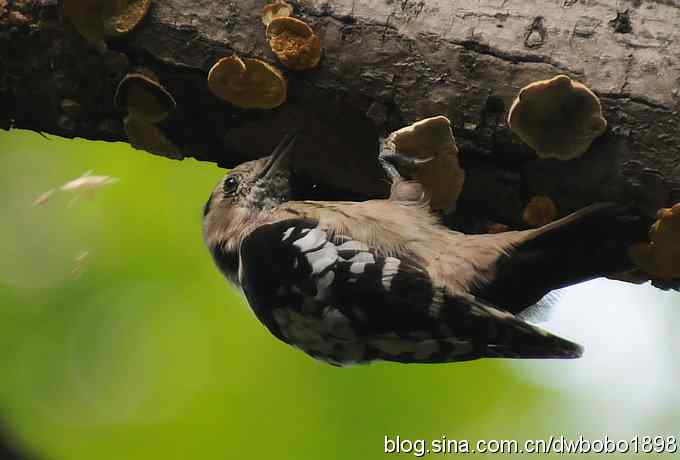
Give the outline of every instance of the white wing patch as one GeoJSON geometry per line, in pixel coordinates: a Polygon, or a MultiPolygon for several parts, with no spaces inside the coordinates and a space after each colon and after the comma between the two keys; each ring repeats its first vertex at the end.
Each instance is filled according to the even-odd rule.
{"type": "Polygon", "coordinates": [[[284,232],[283,237],[281,241],[286,241],[291,235],[295,228],[296,227],[290,227],[284,232]]]}
{"type": "Polygon", "coordinates": [[[367,245],[358,241],[354,240],[349,241],[344,243],[337,247],[339,251],[368,251],[369,249],[367,245]]]}
{"type": "Polygon", "coordinates": [[[308,232],[304,237],[300,238],[293,243],[293,245],[299,248],[303,253],[317,249],[327,242],[327,236],[326,232],[322,230],[317,227],[308,232]]]}
{"type": "MultiPolygon", "coordinates": [[[[325,275],[316,279],[318,293],[316,297],[320,300],[324,298],[333,280],[333,266],[339,262],[350,262],[349,270],[352,275],[361,275],[365,273],[367,264],[376,264],[376,259],[366,244],[355,240],[346,241],[338,245],[329,240],[327,232],[319,227],[311,229],[305,229],[299,233],[303,235],[291,243],[302,252],[312,269],[312,275],[325,275]],[[330,269],[331,275],[324,273],[330,269]]],[[[382,273],[382,286],[387,290],[391,289],[393,279],[399,271],[402,262],[394,257],[386,257],[383,262],[382,273]]],[[[295,227],[290,227],[284,232],[282,241],[289,239],[295,230],[295,227]]],[[[356,283],[357,278],[351,277],[346,281],[356,283]]]]}
{"type": "Polygon", "coordinates": [[[363,274],[365,269],[365,263],[353,263],[350,267],[350,272],[354,274],[363,274]]]}
{"type": "Polygon", "coordinates": [[[312,274],[320,274],[327,268],[337,262],[338,258],[338,253],[336,247],[331,242],[326,242],[323,247],[315,251],[306,253],[305,255],[312,268],[312,274]]]}
{"type": "MultiPolygon", "coordinates": [[[[300,250],[306,259],[312,270],[312,275],[316,275],[315,280],[317,292],[314,300],[321,301],[328,297],[335,275],[332,267],[339,262],[351,262],[350,272],[359,275],[365,272],[365,264],[372,264],[376,263],[374,255],[370,253],[367,245],[358,241],[351,240],[336,246],[333,242],[329,241],[327,232],[319,227],[312,229],[305,229],[299,233],[304,235],[291,243],[300,250]],[[339,251],[349,251],[353,253],[352,257],[348,260],[339,255],[339,251]]],[[[289,239],[296,228],[292,227],[284,232],[282,241],[289,239]]],[[[391,267],[398,268],[398,260],[392,258],[397,264],[392,263],[391,267]]],[[[349,280],[356,282],[354,278],[349,280]]],[[[295,265],[297,266],[297,259],[295,265]]]]}
{"type": "Polygon", "coordinates": [[[371,264],[375,263],[375,260],[374,255],[368,252],[360,252],[348,260],[350,261],[348,262],[359,263],[367,263],[371,264]]]}
{"type": "Polygon", "coordinates": [[[394,277],[398,272],[399,267],[402,262],[398,259],[393,257],[387,257],[384,263],[382,275],[382,283],[386,290],[390,290],[392,281],[394,277]]]}

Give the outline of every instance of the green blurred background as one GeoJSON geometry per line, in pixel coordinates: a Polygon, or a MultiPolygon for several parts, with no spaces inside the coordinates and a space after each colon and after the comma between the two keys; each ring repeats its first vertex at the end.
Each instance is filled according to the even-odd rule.
{"type": "Polygon", "coordinates": [[[237,291],[228,286],[214,267],[201,239],[201,209],[209,193],[224,171],[211,164],[188,160],[178,162],[135,151],[127,145],[64,139],[16,130],[0,132],[0,411],[14,436],[41,459],[297,459],[382,459],[384,436],[433,439],[539,439],[554,435],[626,438],[636,435],[680,435],[680,368],[676,356],[680,343],[674,329],[679,319],[680,295],[601,280],[565,291],[546,327],[586,345],[587,355],[579,361],[482,361],[445,365],[413,365],[381,364],[341,369],[319,363],[277,341],[258,323],[237,291]],[[88,171],[120,178],[118,182],[84,194],[58,192],[43,206],[33,206],[36,197],[88,171]],[[88,256],[79,263],[75,259],[86,250],[88,256]]]}

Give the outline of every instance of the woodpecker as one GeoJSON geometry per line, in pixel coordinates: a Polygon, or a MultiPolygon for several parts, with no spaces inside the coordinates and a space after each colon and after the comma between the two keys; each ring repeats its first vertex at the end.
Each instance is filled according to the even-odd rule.
{"type": "Polygon", "coordinates": [[[471,236],[442,226],[431,210],[420,184],[403,179],[398,171],[407,160],[396,152],[382,152],[380,160],[392,182],[389,198],[364,201],[318,201],[294,200],[290,185],[294,136],[286,136],[269,157],[251,161],[234,168],[217,184],[204,208],[203,238],[218,268],[232,283],[241,288],[256,316],[274,336],[317,359],[339,366],[383,360],[404,363],[442,363],[487,358],[576,358],[582,355],[582,346],[552,334],[521,319],[521,313],[552,290],[633,268],[625,248],[636,242],[649,240],[647,234],[651,220],[626,207],[614,204],[595,204],[537,229],[471,236]]]}

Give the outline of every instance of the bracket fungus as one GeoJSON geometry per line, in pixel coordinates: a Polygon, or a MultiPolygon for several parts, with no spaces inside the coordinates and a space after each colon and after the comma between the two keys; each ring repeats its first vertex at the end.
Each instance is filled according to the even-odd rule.
{"type": "Polygon", "coordinates": [[[629,248],[629,255],[638,266],[652,277],[667,280],[680,278],[680,202],[671,208],[665,208],[658,211],[657,216],[658,220],[651,226],[649,233],[650,243],[639,243],[629,248]]]}
{"type": "Polygon", "coordinates": [[[508,117],[508,124],[521,140],[534,149],[540,158],[556,158],[562,160],[569,160],[579,157],[589,149],[594,139],[603,134],[607,126],[607,122],[603,116],[600,101],[594,93],[583,84],[572,80],[567,75],[559,75],[551,79],[534,82],[523,88],[513,102],[508,117]]]}
{"type": "Polygon", "coordinates": [[[465,179],[465,173],[458,163],[458,150],[449,119],[443,116],[424,119],[390,134],[383,145],[385,149],[415,160],[418,164],[410,175],[412,179],[420,183],[429,196],[431,209],[442,210],[447,213],[456,209],[457,200],[462,190],[465,179]]]}
{"type": "Polygon", "coordinates": [[[316,67],[320,61],[321,53],[321,43],[319,38],[309,26],[301,20],[290,17],[279,17],[273,19],[267,27],[266,33],[268,42],[271,49],[280,61],[286,68],[297,71],[309,69],[316,67]]]}
{"type": "Polygon", "coordinates": [[[147,75],[140,73],[133,73],[127,74],[119,83],[114,98],[114,103],[116,107],[125,109],[139,119],[152,123],[160,123],[176,110],[176,102],[169,92],[160,84],[155,76],[146,71],[147,75]]]}
{"type": "Polygon", "coordinates": [[[171,158],[179,159],[183,158],[182,151],[169,140],[157,125],[138,118],[131,114],[124,118],[124,128],[131,145],[135,148],[171,158]]]}
{"type": "Polygon", "coordinates": [[[211,69],[208,76],[208,86],[211,92],[218,97],[242,108],[272,109],[285,102],[287,95],[287,83],[282,74],[274,67],[257,59],[243,58],[233,55],[220,59],[211,69]]]}
{"type": "Polygon", "coordinates": [[[173,158],[182,158],[182,153],[165,135],[157,125],[165,120],[176,111],[176,102],[169,92],[162,86],[154,74],[150,70],[143,69],[138,72],[126,75],[119,83],[114,98],[114,104],[117,108],[126,110],[127,114],[124,120],[124,128],[130,142],[133,147],[173,158]]]}
{"type": "Polygon", "coordinates": [[[554,202],[549,196],[535,196],[532,198],[524,209],[522,219],[524,223],[532,227],[539,227],[547,224],[555,220],[557,216],[557,208],[554,202]]]}
{"type": "Polygon", "coordinates": [[[293,6],[288,3],[284,0],[276,0],[275,2],[265,5],[263,9],[262,16],[262,21],[265,26],[267,26],[271,23],[273,19],[280,17],[287,17],[292,15],[293,11],[293,6]]]}
{"type": "Polygon", "coordinates": [[[64,17],[68,18],[81,35],[88,41],[100,49],[105,49],[105,37],[123,35],[130,32],[138,25],[148,12],[152,0],[62,0],[61,4],[64,17]]]}

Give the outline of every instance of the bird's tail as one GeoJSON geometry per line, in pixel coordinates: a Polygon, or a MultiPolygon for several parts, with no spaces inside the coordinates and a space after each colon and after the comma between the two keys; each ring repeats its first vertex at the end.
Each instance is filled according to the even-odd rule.
{"type": "Polygon", "coordinates": [[[535,234],[525,242],[517,247],[517,251],[524,252],[548,251],[551,255],[563,257],[566,263],[563,272],[569,285],[572,278],[575,282],[629,270],[635,266],[628,256],[628,247],[635,243],[649,240],[648,233],[653,220],[631,207],[612,203],[599,203],[587,207],[554,222],[535,230],[535,234]]]}
{"type": "Polygon", "coordinates": [[[416,339],[408,337],[395,337],[391,339],[381,339],[379,359],[390,361],[413,363],[436,363],[465,361],[483,358],[549,359],[568,359],[581,357],[583,348],[578,344],[557,336],[481,299],[469,294],[446,294],[438,311],[438,320],[446,326],[447,336],[435,336],[424,339],[416,339]],[[404,343],[408,344],[409,353],[400,353],[404,343]],[[396,345],[388,346],[390,341],[397,341],[396,345]],[[391,352],[391,347],[398,351],[391,352]]]}
{"type": "Polygon", "coordinates": [[[484,298],[495,304],[501,305],[514,313],[518,313],[539,300],[549,291],[599,277],[631,270],[634,266],[628,255],[628,247],[637,242],[648,241],[648,232],[653,220],[626,206],[608,203],[592,205],[538,229],[519,233],[510,254],[499,258],[496,277],[483,288],[484,298]]]}
{"type": "Polygon", "coordinates": [[[568,359],[582,357],[583,349],[581,345],[553,334],[541,328],[485,302],[480,299],[475,299],[471,302],[479,309],[484,311],[486,318],[480,318],[480,321],[487,323],[491,320],[495,326],[489,329],[489,335],[485,339],[486,345],[483,349],[483,357],[498,358],[536,359],[568,359]]]}

